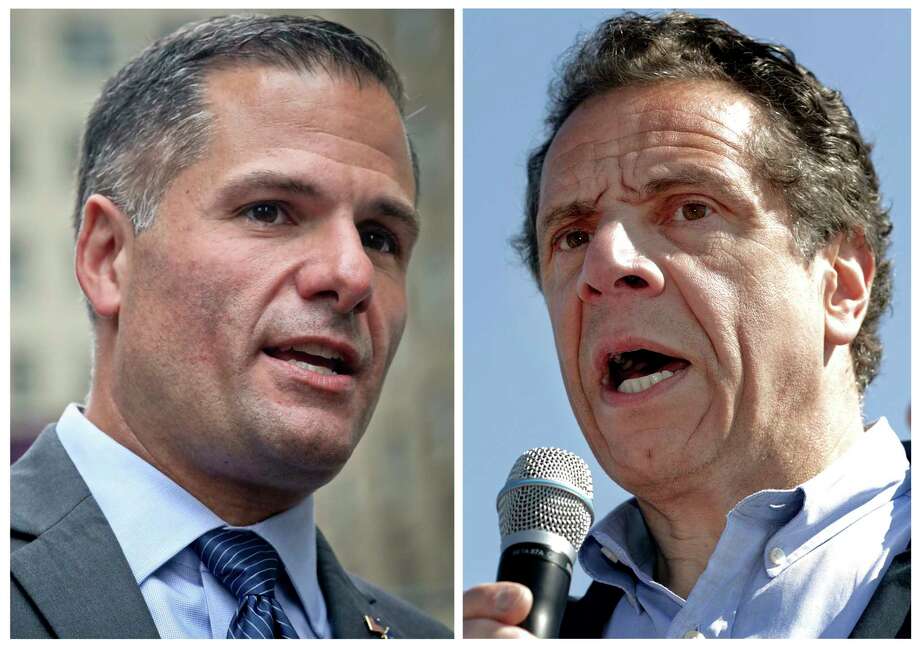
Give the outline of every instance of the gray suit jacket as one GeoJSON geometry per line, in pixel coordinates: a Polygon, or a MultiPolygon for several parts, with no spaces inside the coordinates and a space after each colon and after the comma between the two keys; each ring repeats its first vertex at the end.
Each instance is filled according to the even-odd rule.
{"type": "MultiPolygon", "coordinates": [[[[31,448],[11,469],[11,637],[16,638],[156,638],[160,637],[124,555],[105,517],[61,444],[52,425],[44,430],[31,448]]],[[[402,601],[345,572],[321,533],[317,535],[318,576],[335,638],[377,638],[364,622],[367,614],[389,629],[390,637],[451,638],[450,630],[402,601]]]]}

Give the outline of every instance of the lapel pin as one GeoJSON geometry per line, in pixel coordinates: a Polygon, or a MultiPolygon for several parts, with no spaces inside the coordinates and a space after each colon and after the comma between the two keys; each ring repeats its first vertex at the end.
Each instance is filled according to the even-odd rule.
{"type": "Polygon", "coordinates": [[[369,615],[364,615],[365,622],[369,631],[377,635],[382,639],[389,639],[388,634],[390,628],[381,624],[379,618],[374,618],[369,615]]]}

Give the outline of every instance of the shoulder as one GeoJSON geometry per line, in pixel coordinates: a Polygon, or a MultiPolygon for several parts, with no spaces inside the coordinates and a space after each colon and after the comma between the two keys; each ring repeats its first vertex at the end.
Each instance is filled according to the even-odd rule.
{"type": "Polygon", "coordinates": [[[11,467],[10,484],[11,528],[14,534],[37,536],[52,526],[90,496],[88,488],[67,454],[57,435],[54,425],[47,426],[26,453],[11,467]]]}
{"type": "Polygon", "coordinates": [[[403,636],[411,638],[418,637],[441,639],[449,639],[453,637],[452,632],[442,624],[405,601],[384,591],[377,586],[355,575],[348,574],[355,586],[367,597],[375,600],[375,607],[379,609],[380,614],[398,624],[399,631],[403,636]]]}
{"type": "Polygon", "coordinates": [[[887,570],[882,577],[874,593],[856,624],[850,636],[860,638],[910,638],[910,614],[911,566],[910,543],[906,549],[895,556],[887,570]]]}

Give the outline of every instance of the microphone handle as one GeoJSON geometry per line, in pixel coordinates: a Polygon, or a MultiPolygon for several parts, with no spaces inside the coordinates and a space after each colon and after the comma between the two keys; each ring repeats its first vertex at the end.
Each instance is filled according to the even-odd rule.
{"type": "Polygon", "coordinates": [[[509,546],[501,555],[498,572],[497,580],[521,583],[533,592],[533,606],[528,616],[519,626],[527,630],[539,638],[557,638],[568,598],[571,579],[572,565],[567,556],[551,549],[547,545],[539,543],[518,543],[509,546]]]}

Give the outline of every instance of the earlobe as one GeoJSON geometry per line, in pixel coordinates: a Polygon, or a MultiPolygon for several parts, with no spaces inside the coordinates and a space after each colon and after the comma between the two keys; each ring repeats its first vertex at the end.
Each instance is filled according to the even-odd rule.
{"type": "Polygon", "coordinates": [[[115,317],[119,310],[121,296],[129,266],[128,259],[133,239],[133,228],[129,219],[116,204],[107,198],[95,193],[86,202],[83,209],[83,219],[77,240],[75,258],[75,269],[77,280],[96,314],[104,318],[115,317]]]}
{"type": "Polygon", "coordinates": [[[826,341],[833,345],[845,345],[851,343],[858,333],[867,312],[875,270],[875,262],[873,254],[866,243],[863,234],[858,232],[845,237],[841,235],[825,249],[830,263],[828,278],[825,282],[825,301],[826,341]]]}

